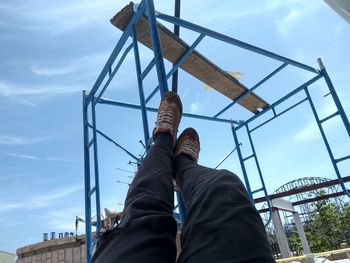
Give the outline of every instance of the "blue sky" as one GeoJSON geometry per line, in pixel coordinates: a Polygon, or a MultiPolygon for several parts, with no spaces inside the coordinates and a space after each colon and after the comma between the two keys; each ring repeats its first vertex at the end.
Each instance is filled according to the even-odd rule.
{"type": "MultiPolygon", "coordinates": [[[[49,2],[40,0],[1,2],[0,35],[0,105],[2,120],[0,126],[0,182],[2,186],[0,193],[0,250],[12,252],[18,247],[41,241],[43,232],[73,232],[75,215],[84,216],[81,92],[84,88],[89,91],[122,32],[109,24],[109,19],[129,1],[69,1],[49,2]]],[[[181,15],[185,19],[318,68],[316,59],[322,56],[348,117],[350,113],[349,60],[350,26],[322,1],[285,0],[247,1],[221,1],[219,5],[214,1],[183,1],[181,15]]],[[[255,132],[253,138],[269,192],[294,179],[309,176],[336,178],[308,104],[303,104],[255,132]]],[[[276,62],[206,38],[196,49],[225,69],[244,73],[241,81],[249,88],[281,64],[276,62]]],[[[101,139],[99,143],[101,176],[101,206],[121,210],[128,186],[114,181],[131,182],[130,174],[117,169],[135,172],[135,167],[128,165],[129,157],[109,143],[101,139]]],[[[99,128],[136,155],[144,152],[138,141],[143,138],[140,112],[126,109],[100,105],[97,110],[99,128]]],[[[181,124],[180,131],[189,126],[195,127],[200,135],[202,149],[200,163],[214,168],[234,147],[230,126],[226,124],[207,122],[184,118],[181,124]]],[[[186,112],[212,115],[228,104],[229,100],[213,90],[205,89],[203,84],[180,71],[179,92],[186,112]]],[[[289,66],[279,74],[277,78],[267,83],[257,90],[258,94],[271,103],[293,88],[311,78],[311,74],[289,66]]],[[[104,97],[137,104],[138,98],[132,51],[104,97]]],[[[349,154],[349,140],[338,119],[325,125],[337,158],[349,154]]],[[[334,106],[329,97],[323,97],[327,92],[322,79],[310,88],[321,117],[334,112],[334,106]]],[[[237,106],[225,113],[223,117],[235,119],[246,119],[251,114],[237,106]]],[[[241,172],[236,155],[232,155],[221,167],[234,171],[240,176],[241,172]]],[[[155,1],[156,10],[169,14],[173,13],[173,2],[155,1]]],[[[145,81],[146,94],[154,88],[155,76],[153,71],[145,81]]],[[[141,46],[143,68],[151,58],[152,53],[141,46]]],[[[258,187],[254,166],[247,165],[253,187],[258,187]]],[[[190,43],[198,36],[184,29],[180,34],[190,43]]],[[[241,133],[243,153],[249,155],[249,148],[244,137],[241,133]]],[[[150,131],[155,120],[155,114],[149,113],[150,131]]],[[[157,95],[149,104],[156,107],[160,102],[157,95]]],[[[350,166],[348,162],[340,166],[345,175],[350,166]]],[[[82,224],[79,233],[85,232],[82,224]]],[[[171,64],[165,63],[168,70],[171,64]]]]}

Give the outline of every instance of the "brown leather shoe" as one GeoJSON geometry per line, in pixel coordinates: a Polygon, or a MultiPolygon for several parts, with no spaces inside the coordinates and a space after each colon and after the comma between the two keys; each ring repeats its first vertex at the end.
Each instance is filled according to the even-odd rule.
{"type": "Polygon", "coordinates": [[[182,132],[177,141],[175,149],[175,155],[176,157],[180,155],[181,154],[185,154],[191,158],[193,160],[197,162],[199,157],[200,145],[199,138],[198,134],[195,129],[191,128],[187,128],[182,132]]]}
{"type": "Polygon", "coordinates": [[[158,112],[157,119],[153,133],[153,139],[155,140],[159,132],[169,132],[173,139],[174,145],[175,145],[177,134],[178,128],[181,118],[182,114],[182,110],[183,110],[181,101],[178,95],[174,92],[170,91],[165,93],[161,101],[158,112]]]}

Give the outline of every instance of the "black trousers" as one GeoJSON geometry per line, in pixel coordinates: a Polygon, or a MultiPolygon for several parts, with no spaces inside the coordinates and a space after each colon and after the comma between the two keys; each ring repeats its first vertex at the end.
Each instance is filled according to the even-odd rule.
{"type": "Polygon", "coordinates": [[[175,161],[172,150],[172,140],[169,134],[160,133],[157,137],[153,146],[144,160],[130,187],[125,203],[124,213],[120,225],[109,233],[103,236],[99,243],[92,260],[95,263],[124,262],[140,262],[171,263],[176,262],[176,249],[175,238],[177,230],[176,223],[172,215],[174,206],[174,198],[172,178],[175,173],[183,196],[186,209],[186,219],[182,228],[181,239],[182,250],[177,262],[181,263],[186,262],[274,262],[263,224],[242,183],[236,175],[226,170],[216,170],[201,166],[182,154],[175,161]]]}

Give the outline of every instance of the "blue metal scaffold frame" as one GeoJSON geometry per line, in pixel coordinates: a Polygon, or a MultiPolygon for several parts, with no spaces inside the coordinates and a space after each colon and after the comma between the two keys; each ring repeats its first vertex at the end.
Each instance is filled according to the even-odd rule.
{"type": "MultiPolygon", "coordinates": [[[[101,215],[97,137],[97,133],[121,148],[130,156],[139,163],[140,159],[133,155],[110,138],[97,129],[97,122],[95,109],[98,104],[105,104],[141,110],[144,138],[143,144],[147,151],[151,144],[148,121],[147,112],[157,112],[156,108],[148,107],[147,104],[158,91],[161,97],[168,90],[167,79],[172,76],[205,37],[209,37],[273,59],[282,62],[280,66],[213,116],[209,116],[186,113],[182,116],[193,118],[230,124],[246,187],[252,199],[255,194],[262,192],[269,207],[270,215],[267,225],[271,220],[271,205],[251,134],[256,130],[272,120],[303,103],[307,101],[313,113],[337,177],[342,188],[346,195],[350,196],[349,190],[345,186],[338,164],[343,161],[350,159],[350,155],[335,159],[322,124],[335,116],[339,115],[350,139],[350,124],[328,74],[321,60],[318,59],[320,70],[285,57],[186,21],[177,17],[155,12],[153,0],[143,0],[129,22],[92,88],[89,93],[83,92],[83,120],[84,142],[84,161],[85,195],[86,249],[86,261],[90,263],[93,245],[91,215],[92,197],[95,193],[96,215],[96,231],[101,230],[101,215]],[[293,66],[314,73],[315,76],[249,119],[242,121],[237,121],[219,117],[225,112],[287,66],[293,66]],[[200,34],[199,36],[176,63],[170,71],[166,74],[157,26],[157,18],[200,34]],[[101,98],[131,49],[134,50],[140,105],[101,98]],[[312,100],[309,91],[309,86],[323,77],[338,111],[323,119],[319,119],[315,105],[312,100]],[[149,28],[153,45],[154,57],[145,69],[141,70],[140,56],[136,34],[136,25],[142,15],[148,16],[149,28]],[[258,189],[251,189],[245,161],[254,158],[261,185],[258,189]],[[155,65],[157,73],[158,84],[148,97],[145,97],[143,86],[144,79],[155,65]],[[251,155],[244,157],[240,147],[240,143],[237,133],[242,127],[246,131],[251,150],[251,155]],[[305,97],[285,110],[278,112],[275,107],[299,93],[304,93],[305,97]],[[250,123],[268,112],[272,112],[272,117],[254,128],[250,128],[250,123]],[[120,53],[131,35],[133,43],[126,47],[123,54],[120,53]],[[113,70],[112,66],[120,54],[120,58],[113,70]],[[91,179],[92,173],[94,178],[94,185],[92,188],[91,179]],[[91,161],[93,161],[93,171],[91,171],[91,161]],[[89,120],[89,111],[91,115],[91,124],[89,120]],[[101,84],[106,80],[105,85],[101,84]]],[[[179,192],[177,197],[181,220],[184,221],[185,213],[181,196],[179,192]]]]}

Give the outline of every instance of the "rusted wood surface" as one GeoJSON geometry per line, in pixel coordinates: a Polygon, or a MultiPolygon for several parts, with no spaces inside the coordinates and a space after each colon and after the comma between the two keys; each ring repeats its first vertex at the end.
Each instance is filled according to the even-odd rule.
{"type": "MultiPolygon", "coordinates": [[[[182,65],[181,68],[185,71],[224,95],[233,100],[237,99],[241,95],[248,90],[245,86],[232,76],[220,68],[198,52],[194,50],[189,57],[185,61],[182,65]]],[[[189,47],[186,43],[161,24],[157,22],[163,56],[172,63],[176,63],[182,56],[189,47]]],[[[152,43],[147,16],[142,16],[136,26],[137,39],[141,43],[151,49],[152,49],[152,43]]],[[[258,113],[259,109],[263,109],[267,107],[268,103],[254,93],[251,93],[239,101],[242,106],[254,113],[258,113]]],[[[111,19],[112,24],[121,30],[125,29],[134,13],[133,8],[133,3],[126,6],[111,19]]]]}

